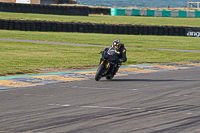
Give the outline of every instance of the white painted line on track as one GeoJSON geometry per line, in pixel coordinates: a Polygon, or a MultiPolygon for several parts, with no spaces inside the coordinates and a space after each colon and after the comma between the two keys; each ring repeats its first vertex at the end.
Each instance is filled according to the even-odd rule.
{"type": "Polygon", "coordinates": [[[181,114],[187,115],[191,115],[194,113],[190,112],[186,113],[182,113],[177,111],[171,111],[173,112],[162,110],[163,109],[159,110],[151,110],[139,108],[128,108],[118,107],[114,107],[98,106],[76,106],[68,104],[48,104],[48,106],[56,106],[58,108],[62,107],[66,107],[81,108],[96,109],[108,109],[112,110],[110,109],[115,110],[127,110],[132,111],[130,110],[134,111],[138,110],[144,112],[152,113],[167,114],[179,114],[183,115],[181,114]]]}
{"type": "Polygon", "coordinates": [[[109,109],[122,110],[141,110],[141,108],[129,108],[115,107],[111,107],[97,106],[75,106],[68,104],[62,104],[64,105],[60,104],[47,104],[50,106],[54,106],[67,107],[71,107],[84,108],[90,108],[103,109],[109,109]]]}
{"type": "Polygon", "coordinates": [[[88,108],[96,108],[109,109],[119,109],[122,110],[120,109],[124,110],[128,108],[113,107],[108,107],[94,106],[81,106],[79,107],[88,108]]]}
{"type": "Polygon", "coordinates": [[[111,109],[124,110],[139,110],[142,108],[129,108],[115,107],[110,107],[96,106],[77,106],[75,107],[89,108],[94,108],[107,109],[111,109]]]}
{"type": "Polygon", "coordinates": [[[94,89],[98,90],[96,89],[102,90],[100,89],[105,90],[122,90],[120,91],[128,90],[132,90],[130,91],[134,90],[135,91],[139,89],[129,89],[119,88],[121,89],[117,88],[105,88],[91,87],[82,87],[76,86],[72,86],[72,88],[85,89],[94,89]]]}
{"type": "Polygon", "coordinates": [[[103,88],[91,87],[85,87],[73,86],[72,88],[87,89],[113,89],[111,88],[103,88]]]}
{"type": "Polygon", "coordinates": [[[66,104],[61,106],[68,107],[72,105],[66,104]]]}

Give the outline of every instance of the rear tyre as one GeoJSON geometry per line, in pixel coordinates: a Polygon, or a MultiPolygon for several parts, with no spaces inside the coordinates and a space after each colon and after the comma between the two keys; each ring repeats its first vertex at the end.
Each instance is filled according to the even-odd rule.
{"type": "Polygon", "coordinates": [[[101,79],[101,75],[104,68],[104,66],[102,64],[100,65],[99,66],[96,73],[95,78],[96,81],[99,81],[101,79]]]}

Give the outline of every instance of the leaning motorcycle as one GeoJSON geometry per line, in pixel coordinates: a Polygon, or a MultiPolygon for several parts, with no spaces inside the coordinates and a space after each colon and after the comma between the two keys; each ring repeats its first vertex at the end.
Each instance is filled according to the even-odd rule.
{"type": "Polygon", "coordinates": [[[101,56],[99,66],[98,68],[95,76],[95,80],[98,81],[103,77],[106,77],[107,80],[111,80],[113,78],[117,71],[116,69],[118,69],[116,61],[118,59],[117,54],[118,54],[120,53],[116,51],[114,47],[110,47],[109,49],[99,52],[102,54],[102,58],[101,56]]]}

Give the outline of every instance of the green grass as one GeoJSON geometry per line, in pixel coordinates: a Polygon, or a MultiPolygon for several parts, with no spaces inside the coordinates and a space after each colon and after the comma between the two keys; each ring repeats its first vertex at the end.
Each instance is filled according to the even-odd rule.
{"type": "Polygon", "coordinates": [[[99,55],[97,53],[101,50],[100,48],[86,47],[81,47],[58,45],[40,44],[30,43],[20,42],[16,42],[0,41],[0,54],[1,52],[0,61],[1,64],[0,69],[0,75],[11,74],[28,73],[26,72],[33,73],[34,73],[34,69],[35,70],[42,68],[74,68],[85,67],[95,65],[97,65],[99,55]]]}
{"type": "MultiPolygon", "coordinates": [[[[91,47],[71,46],[63,45],[43,44],[39,44],[22,42],[18,42],[0,41],[0,54],[1,52],[0,61],[1,65],[0,66],[0,75],[3,76],[9,74],[19,74],[36,73],[35,69],[36,70],[43,68],[78,68],[92,66],[98,66],[100,56],[98,53],[104,48],[96,47],[91,47]]],[[[167,51],[155,50],[141,49],[127,48],[127,53],[128,61],[124,65],[136,64],[141,63],[149,63],[168,62],[191,61],[200,60],[200,53],[179,52],[167,51]]]]}
{"type": "Polygon", "coordinates": [[[0,19],[10,19],[29,20],[37,20],[50,21],[69,22],[84,22],[97,23],[116,24],[124,24],[143,25],[155,25],[178,26],[182,26],[199,27],[200,25],[199,20],[200,22],[200,18],[183,18],[163,17],[155,17],[135,16],[117,16],[103,15],[99,15],[79,16],[72,16],[58,15],[42,14],[38,14],[20,13],[0,12],[0,19]]]}
{"type": "Polygon", "coordinates": [[[75,43],[84,44],[105,45],[109,46],[112,45],[112,41],[116,39],[120,39],[125,45],[126,47],[130,47],[151,48],[159,48],[174,49],[195,50],[200,50],[200,44],[199,46],[200,38],[196,37],[173,36],[160,36],[130,35],[110,34],[101,34],[81,33],[74,33],[54,32],[39,32],[27,31],[29,32],[23,31],[22,31],[0,30],[0,38],[11,38],[15,39],[36,40],[44,41],[63,42],[75,43]]]}
{"type": "MultiPolygon", "coordinates": [[[[59,42],[76,43],[84,44],[105,45],[109,46],[112,45],[112,41],[119,38],[124,43],[126,47],[139,47],[137,48],[127,48],[127,53],[128,61],[124,65],[144,63],[176,62],[185,61],[195,61],[200,60],[200,53],[179,52],[143,49],[137,49],[140,48],[160,48],[173,49],[196,50],[200,50],[200,38],[172,36],[144,36],[138,35],[102,34],[80,33],[49,32],[41,32],[0,30],[0,38],[21,39],[59,42]]],[[[36,70],[44,68],[78,68],[92,66],[97,66],[99,62],[100,54],[96,54],[104,48],[94,47],[84,47],[61,45],[40,44],[32,43],[18,42],[0,41],[0,77],[9,74],[19,74],[36,73],[36,70]]],[[[200,18],[176,18],[154,17],[128,16],[91,15],[87,16],[75,16],[53,15],[35,14],[13,13],[0,12],[0,19],[9,19],[32,20],[54,21],[65,22],[85,22],[96,23],[119,24],[163,25],[172,26],[199,26],[199,22],[200,18]]]]}

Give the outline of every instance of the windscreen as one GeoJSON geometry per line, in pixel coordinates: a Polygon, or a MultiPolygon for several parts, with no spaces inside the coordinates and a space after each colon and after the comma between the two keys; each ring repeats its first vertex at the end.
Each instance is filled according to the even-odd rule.
{"type": "Polygon", "coordinates": [[[110,47],[107,53],[109,54],[107,55],[114,55],[115,53],[115,48],[114,47],[110,47]]]}

